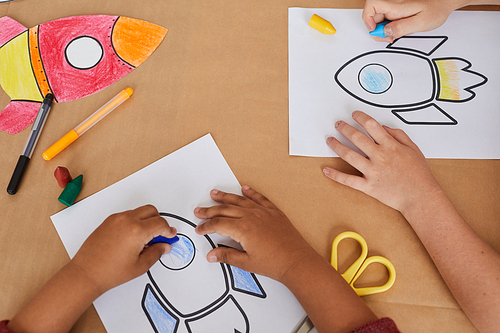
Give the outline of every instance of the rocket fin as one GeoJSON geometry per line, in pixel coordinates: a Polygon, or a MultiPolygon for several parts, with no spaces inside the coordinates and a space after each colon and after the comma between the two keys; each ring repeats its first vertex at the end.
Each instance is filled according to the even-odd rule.
{"type": "Polygon", "coordinates": [[[179,319],[170,311],[163,304],[158,296],[149,283],[146,286],[143,296],[142,303],[142,307],[147,317],[155,332],[162,333],[176,333],[179,326],[179,319]]]}
{"type": "Polygon", "coordinates": [[[393,49],[413,51],[422,54],[429,56],[440,47],[447,41],[448,37],[444,36],[405,36],[395,40],[395,41],[387,46],[388,49],[393,49]]]}
{"type": "Polygon", "coordinates": [[[255,274],[245,271],[239,268],[234,266],[228,265],[231,278],[232,289],[240,292],[261,298],[267,298],[266,294],[259,282],[255,274]]]}
{"type": "Polygon", "coordinates": [[[17,134],[18,133],[30,125],[35,119],[42,103],[30,101],[11,101],[0,114],[0,130],[13,134],[17,134]]]}
{"type": "Polygon", "coordinates": [[[250,332],[250,325],[248,317],[236,300],[232,295],[228,295],[224,301],[209,311],[197,317],[186,319],[185,323],[188,331],[194,333],[216,332],[221,333],[233,333],[237,332],[248,333],[250,332]]]}
{"type": "Polygon", "coordinates": [[[6,16],[0,18],[0,47],[2,46],[10,40],[18,35],[23,32],[27,30],[23,25],[11,18],[6,16]]]}
{"type": "Polygon", "coordinates": [[[409,109],[405,109],[393,110],[391,112],[402,121],[406,124],[411,125],[457,125],[458,123],[455,119],[434,103],[423,106],[409,109]]]}

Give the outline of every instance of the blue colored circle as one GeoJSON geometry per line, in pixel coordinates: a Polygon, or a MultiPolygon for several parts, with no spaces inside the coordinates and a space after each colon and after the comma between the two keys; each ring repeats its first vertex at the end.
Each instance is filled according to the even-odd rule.
{"type": "Polygon", "coordinates": [[[359,73],[358,78],[359,83],[364,90],[370,93],[376,94],[380,94],[385,92],[391,88],[393,82],[393,78],[391,73],[385,66],[378,64],[370,64],[365,66],[361,69],[359,73]]]}
{"type": "Polygon", "coordinates": [[[184,235],[178,233],[179,240],[171,245],[171,251],[163,256],[160,260],[161,264],[165,267],[172,270],[181,270],[187,267],[191,264],[194,259],[196,250],[194,244],[191,239],[184,235]]]}

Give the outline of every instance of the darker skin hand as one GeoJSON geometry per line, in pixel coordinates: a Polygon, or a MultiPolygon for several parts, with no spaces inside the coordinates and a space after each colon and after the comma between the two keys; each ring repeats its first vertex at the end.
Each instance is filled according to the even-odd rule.
{"type": "Polygon", "coordinates": [[[244,270],[267,276],[276,280],[282,281],[290,269],[306,258],[318,256],[285,215],[270,201],[265,197],[247,186],[242,186],[243,196],[212,190],[210,194],[212,199],[222,204],[207,208],[197,208],[194,213],[199,219],[210,219],[196,228],[196,232],[201,235],[215,233],[229,237],[241,244],[243,251],[235,249],[219,247],[209,252],[206,259],[211,262],[222,262],[239,267],[244,270]]]}
{"type": "Polygon", "coordinates": [[[159,214],[155,207],[147,205],[133,210],[111,215],[89,236],[73,259],[60,270],[19,312],[9,323],[8,327],[15,332],[59,333],[68,332],[81,315],[95,299],[108,290],[143,274],[164,254],[170,251],[170,245],[158,243],[148,247],[144,246],[156,236],[174,237],[177,232],[159,214]]]}
{"type": "Polygon", "coordinates": [[[170,238],[175,236],[177,232],[175,228],[170,227],[164,218],[160,216],[156,208],[150,204],[136,209],[112,215],[105,220],[88,238],[70,263],[80,268],[85,275],[94,283],[101,293],[114,287],[126,282],[143,274],[164,254],[170,252],[170,245],[165,243],[157,243],[149,247],[144,248],[150,240],[159,235],[170,238]]]}

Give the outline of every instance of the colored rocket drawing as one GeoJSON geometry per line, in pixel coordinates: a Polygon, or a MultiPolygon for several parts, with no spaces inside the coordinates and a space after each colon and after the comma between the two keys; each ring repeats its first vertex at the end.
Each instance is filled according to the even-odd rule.
{"type": "Polygon", "coordinates": [[[144,312],[155,332],[166,333],[195,332],[250,333],[250,320],[246,314],[244,309],[239,303],[234,293],[243,293],[247,297],[255,297],[263,299],[268,297],[255,275],[230,265],[220,263],[216,264],[208,263],[205,256],[212,249],[217,246],[209,236],[201,236],[195,233],[195,224],[181,217],[167,213],[159,213],[168,220],[169,225],[177,228],[179,240],[171,245],[171,251],[162,257],[159,262],[150,269],[147,274],[150,282],[146,284],[141,303],[144,312]]]}
{"type": "Polygon", "coordinates": [[[145,21],[119,16],[89,15],[63,18],[42,24],[29,29],[7,16],[0,18],[0,83],[5,92],[10,96],[11,101],[0,114],[0,130],[15,134],[27,127],[34,120],[45,94],[53,93],[56,102],[72,101],[100,91],[123,77],[137,67],[149,57],[162,41],[167,32],[165,28],[145,21]]]}
{"type": "Polygon", "coordinates": [[[335,73],[334,78],[337,83],[342,89],[353,97],[372,106],[384,108],[391,108],[392,113],[406,124],[421,125],[455,125],[459,123],[436,103],[441,102],[461,103],[471,101],[476,95],[474,89],[486,83],[488,79],[482,74],[469,69],[473,66],[468,60],[456,57],[442,58],[430,58],[429,56],[446,42],[449,37],[443,36],[407,36],[396,40],[385,49],[368,52],[357,56],[346,63],[335,73]]]}

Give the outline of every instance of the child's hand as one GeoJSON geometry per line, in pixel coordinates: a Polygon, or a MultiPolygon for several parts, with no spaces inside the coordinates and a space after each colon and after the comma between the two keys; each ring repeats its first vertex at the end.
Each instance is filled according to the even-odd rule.
{"type": "Polygon", "coordinates": [[[262,195],[247,186],[242,186],[242,192],[245,197],[216,190],[210,192],[212,199],[223,204],[207,208],[195,208],[195,214],[198,218],[211,220],[197,226],[196,232],[201,235],[215,233],[229,237],[240,243],[244,251],[221,247],[214,249],[208,253],[207,258],[209,262],[222,262],[239,267],[244,270],[267,276],[279,281],[283,279],[289,269],[312,256],[318,255],[303,238],[289,220],[275,205],[262,195]]]}
{"type": "Polygon", "coordinates": [[[365,6],[363,11],[362,18],[369,31],[373,31],[377,23],[389,20],[393,22],[386,25],[383,32],[389,37],[384,38],[372,37],[378,41],[385,41],[390,42],[399,37],[417,32],[430,31],[440,26],[445,22],[452,11],[464,5],[461,0],[366,0],[365,6]]]}
{"type": "Polygon", "coordinates": [[[363,112],[355,111],[352,118],[363,127],[372,139],[343,121],[336,122],[336,129],[368,156],[365,157],[343,145],[336,139],[332,137],[328,138],[327,145],[344,160],[362,173],[362,177],[348,174],[326,167],[323,171],[326,176],[340,183],[361,191],[377,199],[387,205],[404,213],[416,202],[420,202],[424,199],[429,199],[432,193],[441,193],[441,188],[433,176],[424,156],[419,149],[403,131],[382,126],[375,120],[363,112]]]}
{"type": "Polygon", "coordinates": [[[70,264],[77,266],[98,289],[102,293],[114,287],[126,282],[143,274],[164,254],[170,252],[170,245],[165,243],[157,243],[144,249],[145,245],[155,237],[160,235],[170,238],[175,236],[177,232],[175,228],[170,227],[164,218],[160,216],[156,208],[150,205],[146,205],[133,210],[127,211],[109,216],[86,240],[70,264]]]}

